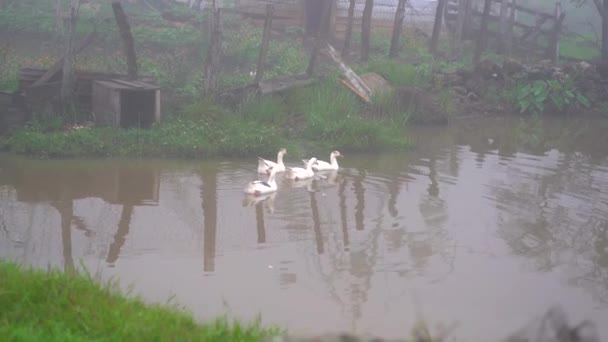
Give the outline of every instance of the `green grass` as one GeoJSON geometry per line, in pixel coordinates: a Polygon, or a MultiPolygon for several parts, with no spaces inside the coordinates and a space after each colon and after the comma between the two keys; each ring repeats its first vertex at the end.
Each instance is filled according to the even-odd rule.
{"type": "Polygon", "coordinates": [[[563,37],[560,41],[560,55],[564,57],[585,60],[591,60],[600,57],[601,52],[599,47],[593,45],[594,37],[587,35],[589,36],[569,37],[563,37]]]}
{"type": "Polygon", "coordinates": [[[128,298],[122,294],[111,284],[99,285],[88,275],[70,275],[53,270],[43,271],[20,267],[14,264],[0,261],[0,340],[5,341],[192,341],[258,341],[262,338],[280,333],[279,329],[262,327],[259,320],[246,324],[230,322],[224,317],[205,324],[199,324],[186,312],[174,306],[148,305],[138,298],[128,298]]]}
{"type": "Polygon", "coordinates": [[[204,119],[172,118],[150,129],[83,128],[75,130],[46,132],[34,127],[19,130],[0,142],[0,148],[18,154],[30,155],[42,158],[67,157],[118,157],[122,156],[139,157],[164,157],[203,158],[215,156],[243,156],[252,154],[276,152],[276,146],[281,145],[282,139],[277,131],[251,120],[243,121],[232,117],[214,121],[204,119]]]}
{"type": "Polygon", "coordinates": [[[0,150],[43,158],[74,157],[157,157],[204,158],[220,156],[243,156],[274,153],[280,147],[289,147],[295,151],[310,148],[326,148],[354,152],[363,152],[408,147],[408,142],[403,132],[407,124],[408,115],[388,101],[370,104],[364,104],[334,78],[282,95],[246,98],[236,107],[221,106],[208,100],[185,106],[183,110],[149,129],[116,129],[104,127],[62,130],[63,121],[56,116],[38,117],[26,127],[0,139],[0,150]]]}

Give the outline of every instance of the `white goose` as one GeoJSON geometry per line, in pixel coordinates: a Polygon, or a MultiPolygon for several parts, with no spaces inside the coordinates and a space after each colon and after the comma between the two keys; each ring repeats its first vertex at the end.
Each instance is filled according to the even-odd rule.
{"type": "Polygon", "coordinates": [[[277,157],[277,162],[275,162],[258,157],[258,173],[270,174],[270,168],[274,168],[276,172],[285,172],[285,166],[283,162],[283,156],[288,153],[285,148],[281,148],[278,152],[277,157]]]}
{"type": "Polygon", "coordinates": [[[312,165],[312,169],[315,171],[323,171],[338,170],[339,166],[336,158],[339,157],[343,157],[340,152],[336,150],[337,151],[332,151],[330,154],[330,161],[329,163],[325,161],[319,160],[318,160],[312,165]]]}
{"type": "Polygon", "coordinates": [[[256,180],[248,183],[244,190],[246,194],[254,195],[258,196],[268,194],[274,192],[276,192],[277,188],[277,184],[275,180],[276,172],[277,172],[274,168],[270,168],[270,174],[267,181],[256,180]]]}
{"type": "Polygon", "coordinates": [[[300,180],[314,177],[314,172],[312,169],[312,165],[318,160],[313,157],[307,162],[306,168],[296,167],[289,167],[286,169],[285,178],[290,179],[296,180],[300,180]]]}

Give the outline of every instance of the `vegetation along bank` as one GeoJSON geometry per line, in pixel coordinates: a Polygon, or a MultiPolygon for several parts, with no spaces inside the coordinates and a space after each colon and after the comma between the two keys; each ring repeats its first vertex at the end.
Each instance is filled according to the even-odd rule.
{"type": "MultiPolygon", "coordinates": [[[[221,59],[212,91],[208,89],[208,62],[212,60],[213,36],[200,28],[210,24],[210,11],[197,12],[185,6],[167,1],[156,2],[152,5],[134,1],[124,4],[136,49],[138,74],[153,77],[162,89],[162,120],[150,128],[113,129],[94,125],[92,115],[64,105],[37,107],[18,125],[0,121],[0,150],[44,158],[63,157],[166,157],[205,158],[219,156],[273,155],[279,147],[287,147],[294,158],[314,150],[338,149],[345,152],[364,152],[409,147],[405,128],[417,124],[445,124],[457,119],[501,115],[606,115],[608,107],[606,96],[606,71],[602,63],[581,61],[598,57],[580,48],[573,48],[580,38],[562,37],[560,48],[563,57],[560,63],[530,57],[524,53],[498,54],[492,44],[477,57],[474,40],[463,40],[455,55],[451,37],[440,36],[434,49],[429,34],[418,28],[405,27],[398,39],[397,54],[389,56],[393,43],[390,30],[372,26],[368,44],[368,56],[363,56],[364,36],[353,35],[349,52],[341,51],[346,65],[359,75],[376,74],[388,81],[390,90],[373,96],[368,104],[341,82],[344,72],[321,48],[312,83],[265,95],[242,91],[255,82],[265,28],[226,11],[221,18],[221,59]]],[[[13,95],[20,90],[19,77],[20,67],[52,68],[63,54],[63,45],[70,32],[67,28],[59,29],[54,20],[55,1],[7,1],[0,15],[0,26],[7,33],[0,57],[0,90],[13,95]],[[57,51],[34,49],[9,37],[22,37],[36,46],[57,42],[57,51]]],[[[81,41],[94,31],[98,38],[75,58],[74,69],[125,74],[127,70],[126,56],[111,6],[82,5],[73,34],[75,41],[81,41]]],[[[316,40],[295,25],[271,31],[264,65],[264,80],[304,74],[310,66],[316,40]]],[[[327,40],[337,47],[343,46],[343,37],[327,40]]]]}

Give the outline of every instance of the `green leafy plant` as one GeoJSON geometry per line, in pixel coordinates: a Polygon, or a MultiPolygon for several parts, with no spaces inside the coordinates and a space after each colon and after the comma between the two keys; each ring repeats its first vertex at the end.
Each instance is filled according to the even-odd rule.
{"type": "Polygon", "coordinates": [[[544,114],[547,105],[552,105],[558,111],[564,111],[581,105],[586,107],[590,106],[589,100],[582,94],[576,88],[571,78],[567,77],[562,80],[537,80],[519,87],[516,89],[516,104],[518,109],[521,113],[544,114]]]}

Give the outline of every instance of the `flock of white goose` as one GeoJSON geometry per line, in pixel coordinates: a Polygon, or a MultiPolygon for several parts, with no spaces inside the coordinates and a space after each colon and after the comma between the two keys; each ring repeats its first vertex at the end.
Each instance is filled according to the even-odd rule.
{"type": "Polygon", "coordinates": [[[276,174],[280,172],[285,172],[285,178],[297,181],[307,179],[314,177],[316,171],[330,171],[339,169],[337,158],[342,156],[339,151],[332,151],[330,154],[330,162],[319,160],[314,157],[308,160],[304,159],[302,161],[306,167],[286,167],[283,162],[283,158],[287,151],[284,147],[278,151],[277,158],[277,162],[275,162],[258,157],[258,174],[268,174],[268,181],[257,180],[249,182],[243,191],[247,194],[259,196],[272,193],[277,191],[277,184],[275,178],[276,174]]]}

